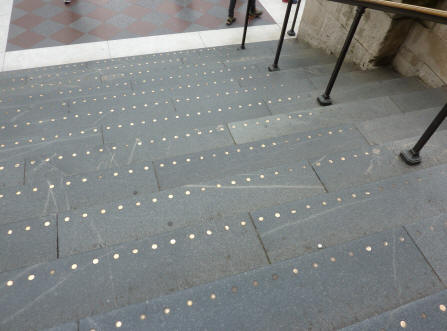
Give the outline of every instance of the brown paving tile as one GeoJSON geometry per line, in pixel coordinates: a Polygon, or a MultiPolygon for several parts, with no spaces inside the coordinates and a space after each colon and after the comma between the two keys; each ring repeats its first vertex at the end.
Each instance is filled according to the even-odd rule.
{"type": "Polygon", "coordinates": [[[194,23],[208,28],[214,29],[220,27],[222,27],[222,19],[220,19],[212,15],[208,14],[204,14],[203,16],[198,19],[194,21],[194,23]]]}
{"type": "MultiPolygon", "coordinates": [[[[191,9],[205,13],[214,6],[213,3],[201,0],[194,0],[194,1],[190,3],[187,7],[191,9]]],[[[229,2],[228,0],[227,2],[229,2]]]]}
{"type": "Polygon", "coordinates": [[[157,11],[167,14],[172,15],[176,14],[184,8],[184,7],[170,1],[166,0],[164,0],[162,4],[161,4],[157,7],[157,11]]]}
{"type": "Polygon", "coordinates": [[[143,36],[146,36],[151,32],[157,28],[157,26],[149,22],[141,21],[136,21],[127,27],[127,31],[143,36]]]}
{"type": "Polygon", "coordinates": [[[94,35],[101,38],[105,40],[108,40],[112,38],[120,32],[120,29],[110,24],[104,23],[89,32],[89,34],[94,35]]]}
{"type": "Polygon", "coordinates": [[[120,13],[122,13],[131,17],[139,19],[143,17],[149,13],[150,11],[149,9],[136,5],[131,5],[125,9],[120,13]]]}
{"type": "Polygon", "coordinates": [[[185,20],[174,17],[172,17],[163,24],[163,27],[167,28],[174,32],[178,33],[183,32],[191,25],[191,22],[189,22],[185,20]]]}
{"type": "Polygon", "coordinates": [[[43,18],[43,17],[32,14],[27,14],[12,22],[14,24],[19,26],[23,28],[30,29],[36,26],[46,19],[43,18]]]}
{"type": "MultiPolygon", "coordinates": [[[[24,0],[22,1],[16,5],[15,3],[14,6],[15,7],[16,7],[30,12],[34,10],[44,6],[47,3],[45,3],[41,0],[24,0]]],[[[6,0],[2,0],[0,1],[4,1],[6,0]]]]}
{"type": "Polygon", "coordinates": [[[39,34],[35,33],[31,31],[25,31],[14,38],[9,40],[8,42],[17,46],[27,49],[32,47],[36,44],[45,39],[45,37],[39,34]]]}
{"type": "Polygon", "coordinates": [[[65,11],[60,13],[54,16],[50,19],[56,22],[64,25],[68,25],[78,20],[81,16],[82,15],[80,15],[68,10],[65,11]]]}
{"type": "Polygon", "coordinates": [[[49,4],[50,3],[52,5],[62,8],[67,8],[67,5],[64,4],[64,1],[56,0],[50,0],[49,4]]]}
{"type": "Polygon", "coordinates": [[[85,34],[75,29],[69,27],[65,27],[67,28],[62,29],[55,33],[51,35],[51,38],[62,43],[66,44],[70,44],[77,39],[81,37],[81,36],[85,34]]]}
{"type": "Polygon", "coordinates": [[[87,15],[88,17],[96,19],[104,22],[105,21],[114,16],[118,13],[110,9],[103,7],[99,7],[88,14],[87,15]]]}

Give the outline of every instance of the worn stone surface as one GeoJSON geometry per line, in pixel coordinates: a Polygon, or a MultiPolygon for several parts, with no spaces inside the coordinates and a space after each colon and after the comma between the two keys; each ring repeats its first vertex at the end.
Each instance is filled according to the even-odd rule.
{"type": "Polygon", "coordinates": [[[329,129],[323,129],[263,140],[252,143],[243,144],[220,149],[200,152],[162,160],[154,163],[155,168],[160,187],[163,189],[196,182],[201,180],[248,171],[256,171],[265,167],[271,167],[280,165],[285,162],[289,163],[314,158],[330,151],[344,151],[360,147],[366,146],[366,142],[356,129],[349,127],[338,127],[329,129]]]}
{"type": "Polygon", "coordinates": [[[447,314],[445,309],[447,300],[447,292],[445,290],[402,306],[390,311],[371,318],[356,324],[342,329],[342,331],[365,331],[382,330],[399,331],[403,329],[414,330],[418,330],[437,331],[443,329],[447,324],[447,314]]]}
{"type": "Polygon", "coordinates": [[[92,207],[85,207],[77,210],[59,214],[61,220],[59,224],[59,248],[60,256],[69,255],[165,232],[188,225],[201,223],[211,220],[219,220],[226,215],[250,211],[266,205],[274,205],[301,197],[323,192],[323,188],[312,170],[305,161],[252,172],[243,172],[239,174],[206,182],[201,182],[151,194],[146,194],[140,197],[129,198],[107,203],[102,203],[92,207]]]}
{"type": "Polygon", "coordinates": [[[267,264],[267,259],[248,216],[242,215],[220,220],[209,220],[199,226],[185,228],[141,241],[133,241],[123,245],[112,247],[33,266],[28,268],[0,274],[1,294],[0,328],[7,330],[19,330],[40,329],[75,320],[130,304],[139,302],[245,271],[267,264]],[[8,286],[8,281],[13,281],[12,286],[8,286]]]}
{"type": "Polygon", "coordinates": [[[31,219],[24,221],[0,225],[0,272],[2,272],[56,259],[57,257],[57,225],[56,216],[52,215],[47,217],[31,219]]]}
{"type": "Polygon", "coordinates": [[[440,291],[444,288],[405,231],[398,228],[330,249],[244,273],[164,297],[82,320],[80,324],[80,330],[105,330],[112,329],[119,325],[122,329],[131,330],[163,329],[202,330],[233,330],[254,329],[258,330],[291,329],[307,330],[311,329],[328,330],[343,327],[354,322],[394,308],[411,301],[440,291]]]}
{"type": "MultiPolygon", "coordinates": [[[[437,107],[424,110],[416,111],[379,118],[366,121],[358,125],[359,129],[366,138],[371,144],[384,144],[396,140],[400,140],[418,135],[421,135],[439,112],[440,108],[437,107]]],[[[442,130],[447,128],[447,123],[442,123],[440,129],[442,130]]]]}
{"type": "Polygon", "coordinates": [[[394,177],[373,183],[331,193],[312,197],[252,212],[252,216],[271,261],[282,260],[323,248],[332,246],[376,232],[382,231],[393,226],[409,224],[421,219],[441,214],[446,212],[446,165],[438,167],[421,170],[415,173],[394,177]]]}
{"type": "Polygon", "coordinates": [[[439,107],[440,110],[444,104],[447,103],[447,88],[437,88],[435,89],[429,89],[417,92],[406,94],[391,96],[391,100],[404,112],[406,112],[424,109],[439,107]]]}
{"type": "Polygon", "coordinates": [[[282,135],[308,131],[313,129],[334,127],[343,124],[354,123],[385,116],[392,114],[399,114],[400,110],[386,97],[381,97],[355,102],[348,103],[321,108],[317,108],[290,113],[245,120],[236,122],[232,122],[228,124],[232,135],[237,143],[239,144],[282,135]]]}
{"type": "Polygon", "coordinates": [[[445,214],[444,215],[440,215],[433,218],[427,218],[406,226],[407,230],[434,270],[443,282],[447,285],[447,258],[445,251],[447,248],[447,218],[445,214]]]}

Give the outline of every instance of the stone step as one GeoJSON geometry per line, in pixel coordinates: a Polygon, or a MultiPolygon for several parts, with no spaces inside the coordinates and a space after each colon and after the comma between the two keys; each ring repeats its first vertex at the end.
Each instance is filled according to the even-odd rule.
{"type": "MultiPolygon", "coordinates": [[[[358,85],[354,84],[344,85],[338,85],[336,84],[331,95],[334,104],[338,104],[371,98],[385,96],[389,96],[408,93],[428,89],[418,78],[396,78],[385,81],[374,82],[358,85]]],[[[276,94],[274,97],[266,100],[270,109],[273,114],[280,113],[286,113],[299,110],[304,110],[317,107],[318,105],[316,98],[324,92],[324,89],[295,94],[285,93],[276,94]]]]}
{"type": "Polygon", "coordinates": [[[370,318],[364,321],[342,329],[342,331],[367,331],[380,330],[399,331],[403,329],[414,330],[433,330],[433,331],[445,329],[447,325],[447,315],[446,311],[447,301],[447,290],[437,293],[409,303],[392,310],[370,318]]]}
{"type": "Polygon", "coordinates": [[[234,122],[228,123],[232,135],[236,143],[240,144],[258,140],[264,138],[268,138],[291,133],[307,131],[314,129],[325,128],[345,124],[355,124],[366,120],[389,116],[392,114],[401,114],[400,109],[387,97],[380,97],[359,101],[355,101],[338,105],[329,106],[283,114],[279,114],[234,122]]]}
{"type": "Polygon", "coordinates": [[[405,94],[395,95],[390,97],[393,102],[404,112],[408,112],[423,109],[434,108],[438,107],[441,108],[447,101],[447,87],[441,87],[439,88],[433,88],[421,91],[416,91],[411,93],[405,94]]]}
{"type": "Polygon", "coordinates": [[[426,218],[411,224],[404,226],[418,247],[440,279],[447,285],[447,257],[445,253],[447,246],[447,230],[446,215],[444,214],[431,218],[426,218]]]}
{"type": "Polygon", "coordinates": [[[24,184],[25,165],[25,161],[19,161],[15,162],[6,160],[7,161],[0,160],[0,187],[17,185],[24,184]]]}
{"type": "Polygon", "coordinates": [[[251,213],[262,241],[271,261],[282,260],[356,239],[368,234],[382,231],[391,227],[410,224],[420,219],[435,216],[446,212],[446,199],[447,165],[425,169],[399,176],[392,177],[381,181],[308,198],[301,200],[259,210],[251,213]]]}
{"type": "MultiPolygon", "coordinates": [[[[441,109],[441,107],[427,109],[418,111],[409,112],[402,114],[398,114],[366,121],[358,125],[359,129],[366,138],[371,144],[384,144],[396,140],[400,140],[422,134],[441,109]]],[[[444,122],[439,128],[442,130],[447,128],[447,123],[444,122]]]]}
{"type": "Polygon", "coordinates": [[[17,222],[0,225],[0,273],[3,272],[36,264],[57,258],[57,220],[56,215],[50,215],[44,218],[35,218],[17,222]]]}
{"type": "Polygon", "coordinates": [[[233,146],[183,155],[154,162],[155,169],[160,187],[165,189],[223,176],[235,174],[245,171],[255,171],[263,168],[277,166],[282,164],[315,158],[331,151],[347,151],[363,146],[367,146],[364,139],[357,130],[347,126],[328,129],[323,129],[263,140],[252,143],[233,146]]]}
{"type": "Polygon", "coordinates": [[[169,231],[173,229],[206,221],[212,219],[216,220],[226,216],[253,210],[267,205],[271,206],[279,203],[314,194],[323,192],[323,188],[310,167],[305,161],[286,164],[273,168],[267,168],[254,172],[242,172],[238,174],[205,182],[200,182],[156,193],[102,203],[89,207],[86,203],[80,209],[59,213],[60,220],[58,236],[59,240],[59,255],[64,256],[115,244],[169,231]]]}
{"type": "Polygon", "coordinates": [[[96,95],[102,93],[127,90],[130,91],[132,87],[130,79],[126,81],[119,81],[108,84],[99,83],[95,85],[86,87],[64,87],[54,89],[54,87],[48,87],[40,91],[31,91],[25,94],[6,94],[0,97],[0,108],[7,108],[31,105],[40,102],[47,102],[50,100],[63,100],[76,97],[96,95]]]}
{"type": "MultiPolygon", "coordinates": [[[[241,215],[220,220],[210,220],[200,225],[183,228],[164,234],[120,245],[35,265],[26,268],[0,274],[0,304],[2,308],[0,312],[1,328],[7,330],[17,330],[42,329],[110,310],[130,304],[139,302],[252,269],[267,264],[267,259],[248,215],[241,215]]],[[[427,285],[421,285],[424,290],[427,285]]]]}
{"type": "Polygon", "coordinates": [[[101,315],[88,317],[80,321],[80,330],[110,330],[118,328],[126,330],[209,330],[274,330],[278,329],[321,330],[333,330],[397,307],[403,304],[440,291],[444,288],[405,231],[401,227],[316,253],[260,268],[186,290],[167,296],[118,309],[101,315]]]}
{"type": "MultiPolygon", "coordinates": [[[[423,162],[417,167],[409,166],[403,162],[399,156],[400,151],[410,148],[409,141],[405,140],[392,142],[391,144],[379,145],[341,153],[329,153],[311,161],[312,165],[326,189],[330,192],[345,188],[376,181],[386,178],[400,175],[421,169],[447,163],[447,155],[445,152],[445,148],[447,141],[447,131],[444,130],[437,133],[434,140],[433,138],[422,152],[423,162]]],[[[417,139],[416,137],[410,140],[414,144],[417,139]]]]}

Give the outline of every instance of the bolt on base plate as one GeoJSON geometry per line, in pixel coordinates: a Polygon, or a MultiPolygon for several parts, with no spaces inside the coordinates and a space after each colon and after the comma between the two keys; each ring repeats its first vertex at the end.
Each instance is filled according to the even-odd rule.
{"type": "Polygon", "coordinates": [[[330,97],[326,96],[324,94],[320,96],[317,99],[318,103],[322,106],[326,106],[334,104],[333,103],[330,97]]]}
{"type": "Polygon", "coordinates": [[[409,149],[411,150],[402,151],[400,154],[401,159],[407,164],[411,166],[420,164],[421,163],[421,159],[420,155],[413,152],[413,150],[409,149]]]}

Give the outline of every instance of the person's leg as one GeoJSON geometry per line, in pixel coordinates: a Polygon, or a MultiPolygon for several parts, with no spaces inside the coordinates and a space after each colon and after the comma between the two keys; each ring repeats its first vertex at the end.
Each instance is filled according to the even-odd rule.
{"type": "Polygon", "coordinates": [[[251,2],[251,8],[250,15],[252,18],[256,18],[262,15],[263,13],[263,12],[256,9],[256,0],[247,0],[251,2]]]}
{"type": "Polygon", "coordinates": [[[229,10],[228,17],[226,23],[226,25],[231,25],[236,19],[234,17],[234,11],[236,3],[236,0],[230,0],[229,10]]]}
{"type": "Polygon", "coordinates": [[[234,12],[236,4],[236,0],[230,0],[229,10],[228,15],[228,17],[234,17],[234,12]]]}

